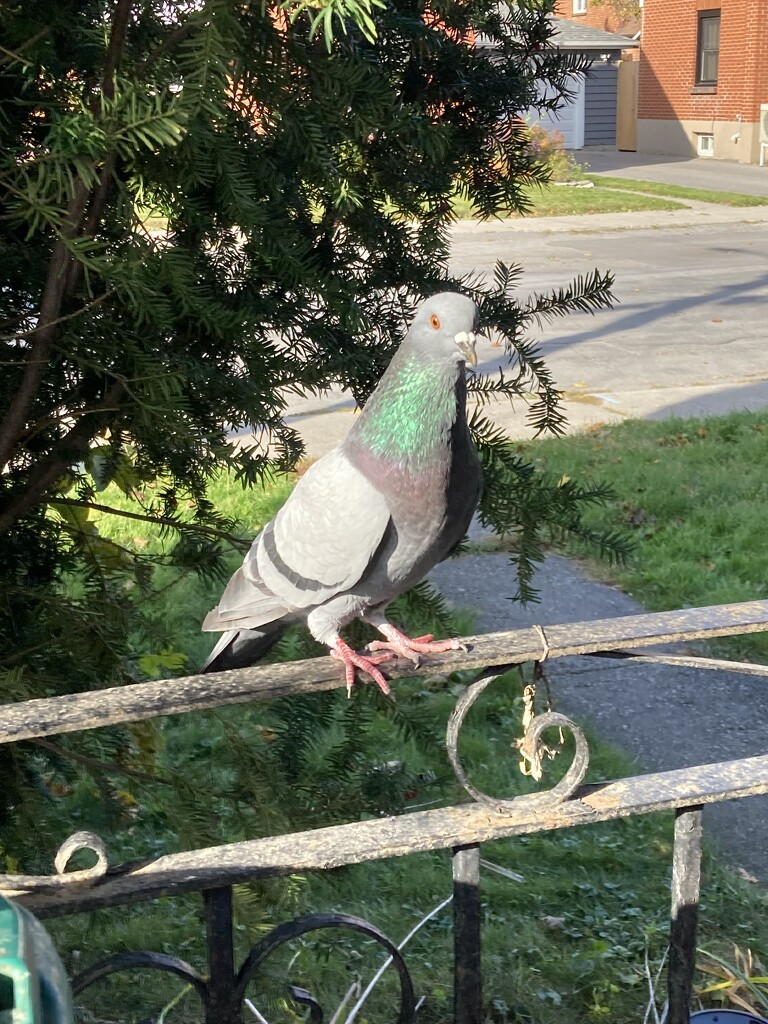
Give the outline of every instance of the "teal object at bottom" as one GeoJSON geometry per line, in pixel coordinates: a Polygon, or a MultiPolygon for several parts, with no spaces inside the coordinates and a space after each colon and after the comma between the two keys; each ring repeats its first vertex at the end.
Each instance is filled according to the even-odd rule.
{"type": "Polygon", "coordinates": [[[32,914],[10,901],[0,897],[0,1024],[73,1024],[71,991],[62,963],[47,932],[32,914]]]}
{"type": "Polygon", "coordinates": [[[693,1013],[690,1017],[691,1024],[736,1024],[768,1024],[765,1019],[742,1011],[726,1010],[704,1010],[693,1013]]]}

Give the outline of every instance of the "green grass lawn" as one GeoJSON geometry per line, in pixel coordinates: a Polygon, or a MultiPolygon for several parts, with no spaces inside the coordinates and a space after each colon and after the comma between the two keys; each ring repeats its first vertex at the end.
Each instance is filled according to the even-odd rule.
{"type": "MultiPolygon", "coordinates": [[[[706,190],[597,175],[586,175],[595,187],[589,188],[551,185],[530,187],[524,191],[531,205],[526,217],[559,216],[603,213],[686,209],[684,200],[693,200],[737,207],[744,207],[768,205],[768,197],[754,196],[724,191],[706,190]]],[[[454,209],[460,219],[472,219],[476,214],[471,204],[461,198],[454,200],[454,209]]],[[[507,215],[513,217],[521,216],[514,212],[507,215]]]]}
{"type": "Polygon", "coordinates": [[[681,204],[650,196],[630,195],[620,195],[613,191],[596,187],[592,189],[580,187],[556,186],[550,186],[539,189],[531,190],[532,216],[560,216],[576,214],[585,214],[655,210],[674,210],[684,208],[681,204]]]}
{"type": "Polygon", "coordinates": [[[633,179],[600,175],[586,175],[600,189],[609,189],[627,190],[632,192],[683,200],[687,199],[728,206],[743,207],[768,205],[768,197],[736,193],[728,191],[700,189],[668,184],[641,181],[633,179]]]}
{"type": "MultiPolygon", "coordinates": [[[[526,454],[552,473],[604,480],[614,488],[617,498],[607,506],[591,509],[586,516],[592,524],[622,529],[632,535],[637,545],[635,555],[625,567],[596,567],[653,611],[766,598],[768,591],[768,546],[765,542],[766,509],[768,502],[768,414],[760,412],[701,419],[669,419],[661,421],[634,421],[596,428],[576,436],[535,442],[528,446],[526,454]]],[[[754,634],[716,642],[735,656],[768,660],[768,634],[754,634]]]]}
{"type": "MultiPolygon", "coordinates": [[[[685,199],[737,207],[744,207],[768,205],[768,197],[748,195],[725,191],[707,190],[600,175],[587,175],[586,179],[594,184],[593,188],[575,187],[563,185],[532,186],[524,190],[530,205],[526,217],[585,215],[601,213],[672,210],[686,209],[685,199]]],[[[454,212],[459,219],[475,219],[476,212],[472,204],[460,196],[453,200],[454,212]]],[[[164,225],[162,219],[148,218],[145,226],[154,230],[161,230],[164,225]]],[[[499,216],[516,217],[522,216],[513,210],[499,216]]]]}
{"type": "MultiPolygon", "coordinates": [[[[706,192],[615,178],[591,177],[595,187],[576,187],[564,185],[532,186],[523,190],[530,205],[526,217],[560,216],[605,213],[686,209],[685,204],[674,199],[697,199],[737,206],[761,205],[768,203],[768,199],[729,193],[706,192]]],[[[459,219],[472,219],[477,216],[473,204],[460,197],[453,199],[454,212],[459,219]]],[[[145,222],[147,229],[162,230],[165,223],[161,218],[148,217],[145,222]]],[[[517,217],[522,216],[514,210],[499,216],[517,217]]]]}
{"type": "MultiPolygon", "coordinates": [[[[344,724],[352,722],[360,738],[360,759],[386,766],[400,811],[455,803],[466,798],[451,775],[444,753],[444,724],[468,678],[459,672],[447,677],[398,682],[394,708],[371,687],[360,688],[348,702],[343,691],[159,720],[136,727],[136,743],[154,754],[154,768],[174,784],[154,785],[130,779],[114,798],[124,813],[107,817],[88,777],[53,803],[47,828],[92,828],[106,837],[111,863],[370,816],[370,804],[350,814],[347,784],[327,768],[340,754],[344,724]],[[286,715],[294,712],[304,746],[291,799],[275,802],[269,766],[286,738],[286,715]]],[[[658,964],[667,941],[672,816],[654,815],[484,845],[483,858],[523,877],[520,882],[485,869],[482,876],[483,966],[487,1019],[495,1024],[600,1021],[636,1024],[648,1003],[643,962],[658,964]]],[[[574,438],[532,444],[527,454],[554,472],[611,479],[620,497],[596,514],[635,533],[638,555],[619,578],[652,608],[743,599],[765,575],[759,543],[761,476],[768,440],[768,417],[738,416],[722,420],[627,424],[574,438]],[[743,579],[745,589],[735,594],[721,579],[743,579]],[[690,583],[701,579],[721,588],[704,593],[690,583]],[[656,548],[674,541],[663,556],[656,548]]],[[[451,891],[449,854],[445,851],[237,887],[236,896],[238,959],[272,925],[302,912],[339,911],[367,918],[397,942],[451,891]]],[[[70,968],[113,952],[146,948],[180,956],[205,971],[200,902],[191,895],[48,922],[70,968]]],[[[284,994],[289,979],[319,995],[329,1017],[351,984],[367,982],[382,959],[374,945],[348,933],[324,933],[295,942],[272,961],[249,996],[270,1023],[305,1019],[284,994]]],[[[476,785],[504,796],[530,791],[532,783],[520,775],[510,743],[520,732],[520,682],[514,673],[497,682],[473,709],[462,736],[461,756],[476,785]]],[[[733,876],[707,857],[699,942],[730,957],[733,947],[768,950],[768,895],[733,876]]],[[[85,1006],[78,1020],[135,1023],[181,997],[162,1019],[168,1024],[201,1020],[194,999],[179,982],[150,972],[101,983],[77,1001],[85,1006]]],[[[442,1024],[451,1020],[451,917],[447,907],[421,930],[406,951],[418,993],[427,997],[419,1021],[442,1024]]],[[[167,621],[168,634],[194,665],[211,643],[199,634],[199,621],[221,592],[221,584],[183,578],[160,593],[153,613],[167,621]]],[[[215,502],[242,521],[243,533],[252,534],[275,511],[292,486],[288,477],[249,492],[224,477],[213,485],[215,502]]],[[[636,769],[627,758],[591,735],[590,782],[633,774],[636,769]]],[[[99,528],[123,544],[152,548],[164,542],[159,535],[130,520],[100,516],[99,528]]],[[[391,1020],[395,987],[387,977],[357,1021],[391,1020]]],[[[400,610],[405,624],[424,631],[430,619],[414,621],[406,606],[400,610]]],[[[297,640],[282,652],[299,656],[309,649],[297,640]]],[[[546,785],[565,767],[560,756],[546,785]]],[[[117,493],[105,492],[105,503],[122,501],[117,493]]]]}
{"type": "MultiPolygon", "coordinates": [[[[526,217],[560,216],[602,213],[656,210],[675,210],[685,208],[682,204],[657,197],[625,193],[599,187],[590,188],[550,185],[530,187],[524,191],[531,205],[526,217]]],[[[475,216],[473,205],[462,199],[457,199],[454,207],[460,219],[469,219],[475,216]]],[[[507,215],[514,217],[521,216],[514,212],[507,215]]]]}

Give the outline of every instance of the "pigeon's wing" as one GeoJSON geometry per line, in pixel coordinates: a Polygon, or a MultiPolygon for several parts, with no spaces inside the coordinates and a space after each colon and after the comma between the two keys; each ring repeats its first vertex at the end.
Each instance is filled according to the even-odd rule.
{"type": "Polygon", "coordinates": [[[203,631],[220,631],[236,629],[253,629],[273,623],[283,618],[289,610],[285,603],[258,579],[253,573],[247,574],[246,570],[251,562],[255,562],[255,550],[258,544],[258,537],[242,565],[232,576],[220,599],[219,604],[206,617],[201,627],[203,631]]]}
{"type": "Polygon", "coordinates": [[[382,495],[337,449],[313,465],[300,479],[285,505],[255,540],[242,565],[232,576],[217,606],[206,618],[202,627],[204,631],[251,629],[274,625],[281,619],[313,608],[354,586],[365,572],[383,539],[390,519],[389,509],[382,495]]]}
{"type": "Polygon", "coordinates": [[[255,568],[264,585],[292,609],[307,609],[315,607],[353,587],[363,576],[385,537],[390,520],[390,512],[385,499],[364,474],[354,467],[342,451],[335,449],[316,463],[302,476],[289,499],[272,522],[263,530],[258,540],[255,568]]]}

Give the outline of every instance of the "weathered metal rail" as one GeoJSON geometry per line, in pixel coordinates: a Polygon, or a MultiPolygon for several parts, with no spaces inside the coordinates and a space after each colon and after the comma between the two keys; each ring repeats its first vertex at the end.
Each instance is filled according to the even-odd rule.
{"type": "MultiPolygon", "coordinates": [[[[478,1024],[482,1017],[480,938],[480,843],[667,809],[675,815],[670,952],[668,976],[669,1024],[687,1023],[694,965],[700,869],[701,805],[768,793],[768,755],[584,786],[589,751],[580,728],[559,714],[536,717],[524,740],[531,750],[546,727],[561,726],[571,730],[576,742],[575,760],[554,789],[513,799],[482,793],[470,781],[458,757],[458,738],[466,713],[493,680],[510,665],[575,654],[632,659],[631,648],[768,630],[768,600],[667,613],[535,628],[468,638],[470,653],[442,655],[415,671],[411,666],[391,672],[392,677],[474,668],[484,670],[458,701],[447,730],[448,758],[472,803],[225,845],[111,867],[99,837],[80,832],[63,844],[52,876],[0,875],[0,893],[12,896],[43,918],[149,900],[182,892],[199,891],[203,893],[208,943],[207,977],[173,956],[141,952],[121,954],[92,965],[72,981],[76,995],[99,978],[118,971],[150,968],[170,972],[188,981],[203,1002],[208,1024],[239,1024],[247,985],[272,949],[315,928],[346,927],[376,940],[391,955],[400,981],[399,1022],[412,1021],[416,1006],[414,988],[403,957],[372,924],[342,914],[308,915],[279,927],[255,946],[239,969],[235,968],[232,928],[231,886],[253,879],[327,869],[428,850],[453,849],[455,965],[455,1020],[461,1024],[478,1024]],[[97,865],[85,871],[65,872],[70,855],[85,846],[97,851],[97,865]]],[[[338,665],[327,658],[283,665],[261,667],[0,706],[0,744],[172,714],[344,686],[338,665]]],[[[640,655],[639,661],[681,663],[767,675],[768,668],[675,655],[640,655]]],[[[294,988],[294,999],[310,1008],[310,1021],[320,1021],[320,1009],[310,994],[294,988]]]]}
{"type": "MultiPolygon", "coordinates": [[[[0,706],[0,743],[48,736],[198,710],[344,687],[338,664],[332,658],[318,658],[305,661],[145,683],[0,706]]],[[[468,653],[456,652],[433,657],[420,671],[405,663],[386,670],[391,678],[430,674],[441,670],[478,669],[550,658],[604,652],[623,647],[638,648],[654,645],[756,632],[768,630],[768,600],[547,626],[545,635],[548,646],[545,651],[540,633],[530,628],[464,638],[471,648],[468,653]]]]}

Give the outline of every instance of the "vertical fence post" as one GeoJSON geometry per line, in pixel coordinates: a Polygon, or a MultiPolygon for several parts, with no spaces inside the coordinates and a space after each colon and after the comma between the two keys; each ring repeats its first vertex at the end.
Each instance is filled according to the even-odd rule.
{"type": "Polygon", "coordinates": [[[232,887],[222,887],[203,891],[207,944],[208,975],[208,1000],[206,1008],[206,1024],[241,1024],[240,1008],[233,1005],[235,981],[232,917],[232,887]]]}
{"type": "Polygon", "coordinates": [[[700,806],[677,809],[675,817],[668,982],[669,1011],[667,1024],[688,1024],[695,966],[697,926],[701,871],[702,812],[700,806]]]}
{"type": "Polygon", "coordinates": [[[482,1011],[481,972],[479,876],[480,872],[480,845],[474,844],[454,848],[453,853],[454,977],[454,1019],[457,1024],[480,1024],[482,1011]]]}

